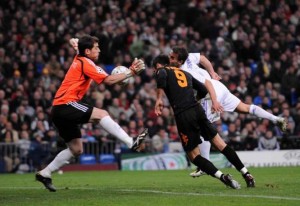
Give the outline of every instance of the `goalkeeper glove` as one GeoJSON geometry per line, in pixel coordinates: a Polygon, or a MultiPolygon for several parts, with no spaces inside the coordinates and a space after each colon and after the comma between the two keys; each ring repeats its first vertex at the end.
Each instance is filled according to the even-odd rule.
{"type": "Polygon", "coordinates": [[[145,64],[143,60],[135,58],[132,64],[129,68],[132,72],[136,75],[140,74],[144,69],[145,71],[145,64]]]}

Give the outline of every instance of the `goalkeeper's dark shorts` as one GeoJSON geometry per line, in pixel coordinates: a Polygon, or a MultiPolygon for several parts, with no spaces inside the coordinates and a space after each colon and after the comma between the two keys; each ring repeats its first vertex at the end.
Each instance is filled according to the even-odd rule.
{"type": "Polygon", "coordinates": [[[184,151],[188,152],[191,151],[201,143],[202,143],[200,136],[201,136],[205,139],[203,140],[209,141],[214,138],[217,134],[217,130],[207,118],[204,110],[200,105],[196,105],[196,106],[188,109],[180,113],[175,116],[178,131],[184,151]]]}
{"type": "Polygon", "coordinates": [[[60,105],[56,105],[52,107],[51,113],[51,117],[54,124],[58,131],[60,136],[64,139],[65,142],[69,142],[73,139],[77,138],[81,138],[81,133],[80,128],[81,124],[88,123],[92,113],[93,109],[93,107],[89,105],[83,103],[77,102],[69,102],[71,103],[60,105]]]}

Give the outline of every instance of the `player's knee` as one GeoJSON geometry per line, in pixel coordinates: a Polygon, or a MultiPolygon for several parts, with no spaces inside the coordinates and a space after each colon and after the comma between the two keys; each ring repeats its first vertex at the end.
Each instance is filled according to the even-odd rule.
{"type": "Polygon", "coordinates": [[[250,105],[246,104],[242,102],[240,102],[241,103],[237,106],[236,110],[239,112],[244,113],[250,113],[250,105]]]}
{"type": "Polygon", "coordinates": [[[91,119],[96,120],[102,119],[103,117],[108,116],[109,116],[108,112],[105,110],[100,109],[96,108],[94,108],[91,116],[91,119]]]}
{"type": "Polygon", "coordinates": [[[83,149],[81,148],[75,148],[77,149],[73,149],[72,152],[74,156],[79,156],[83,153],[83,149]]]}
{"type": "Polygon", "coordinates": [[[222,151],[227,145],[223,139],[221,138],[219,134],[217,134],[212,140],[211,142],[214,146],[216,148],[220,151],[222,151]]]}
{"type": "Polygon", "coordinates": [[[73,156],[78,157],[76,156],[80,156],[83,152],[83,148],[81,146],[77,146],[76,144],[76,146],[72,145],[70,147],[70,151],[72,152],[73,156]]]}

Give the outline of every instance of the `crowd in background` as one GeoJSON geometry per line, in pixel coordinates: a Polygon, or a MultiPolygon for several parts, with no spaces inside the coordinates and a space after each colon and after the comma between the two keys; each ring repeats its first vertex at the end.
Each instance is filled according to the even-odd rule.
{"type": "MultiPolygon", "coordinates": [[[[124,87],[119,85],[109,86],[93,84],[84,101],[109,111],[110,115],[132,136],[136,136],[143,127],[149,128],[151,152],[168,152],[168,142],[180,141],[170,107],[166,101],[162,116],[158,117],[154,114],[154,106],[156,98],[155,85],[151,60],[160,53],[168,54],[173,46],[185,46],[189,52],[199,52],[211,61],[215,70],[222,78],[222,82],[237,96],[246,103],[259,105],[274,114],[286,118],[288,122],[287,132],[284,134],[268,120],[255,119],[250,115],[223,112],[221,121],[215,123],[222,137],[237,150],[268,150],[289,148],[284,138],[300,136],[300,0],[248,0],[190,0],[96,0],[92,1],[86,0],[1,0],[0,5],[0,142],[17,143],[28,149],[36,148],[44,142],[49,142],[54,145],[58,137],[49,117],[52,99],[71,63],[76,53],[67,42],[72,37],[79,37],[84,34],[96,35],[99,39],[101,52],[98,64],[109,72],[117,65],[129,66],[135,57],[143,58],[147,65],[147,70],[124,87]]],[[[83,141],[107,141],[108,134],[97,125],[87,124],[82,127],[83,141]]]]}

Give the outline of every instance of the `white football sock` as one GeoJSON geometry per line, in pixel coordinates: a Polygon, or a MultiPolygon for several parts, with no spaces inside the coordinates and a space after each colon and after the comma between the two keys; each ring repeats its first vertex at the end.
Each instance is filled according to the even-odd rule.
{"type": "Polygon", "coordinates": [[[255,105],[250,105],[250,109],[249,113],[261,118],[267,119],[273,122],[273,123],[277,123],[276,122],[278,118],[278,117],[270,113],[259,107],[255,105]]]}
{"type": "Polygon", "coordinates": [[[51,163],[45,168],[39,172],[42,176],[47,177],[51,177],[51,173],[57,170],[63,166],[69,163],[69,161],[73,156],[73,155],[70,149],[68,148],[59,153],[51,163]]]}
{"type": "Polygon", "coordinates": [[[209,157],[210,153],[211,143],[208,141],[201,141],[203,142],[199,145],[201,153],[201,156],[207,159],[207,160],[211,159],[209,157]]]}
{"type": "Polygon", "coordinates": [[[219,170],[213,175],[217,178],[220,179],[223,173],[219,170]]]}
{"type": "Polygon", "coordinates": [[[248,171],[246,167],[243,167],[240,171],[243,175],[247,173],[248,171]]]}
{"type": "Polygon", "coordinates": [[[109,133],[116,137],[123,142],[130,148],[133,146],[133,138],[130,137],[117,123],[113,120],[112,120],[110,116],[106,116],[99,121],[99,122],[102,127],[109,133]]]}

